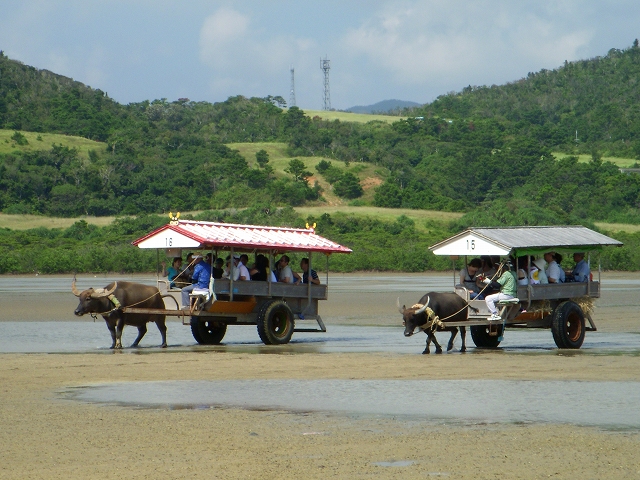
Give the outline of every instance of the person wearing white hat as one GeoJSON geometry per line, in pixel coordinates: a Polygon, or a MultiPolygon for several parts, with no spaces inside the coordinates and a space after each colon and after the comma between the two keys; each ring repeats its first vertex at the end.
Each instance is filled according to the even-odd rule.
{"type": "Polygon", "coordinates": [[[548,279],[545,272],[546,262],[543,258],[539,258],[534,260],[529,272],[530,283],[533,285],[538,284],[549,284],[548,279]]]}

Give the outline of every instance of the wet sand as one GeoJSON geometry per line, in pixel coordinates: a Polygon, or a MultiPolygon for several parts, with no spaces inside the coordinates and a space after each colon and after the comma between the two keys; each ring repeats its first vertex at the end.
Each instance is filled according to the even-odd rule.
{"type": "MultiPolygon", "coordinates": [[[[471,424],[426,422],[415,418],[221,409],[153,409],[87,404],[67,399],[63,393],[70,387],[118,381],[268,379],[470,379],[640,381],[640,357],[632,355],[531,355],[492,351],[476,355],[451,354],[423,356],[374,353],[291,354],[265,355],[231,352],[147,351],[141,355],[118,351],[111,354],[2,354],[0,363],[0,479],[49,478],[81,479],[86,478],[426,478],[640,478],[640,432],[634,430],[612,431],[558,424],[471,424]]],[[[335,323],[389,325],[399,321],[394,302],[399,292],[330,291],[330,300],[322,305],[322,315],[329,326],[335,323]]],[[[71,320],[76,298],[46,293],[20,295],[0,291],[1,319],[43,320],[32,309],[51,319],[71,320]],[[55,296],[59,302],[46,303],[55,296]]],[[[637,291],[604,291],[594,318],[600,330],[638,332],[637,291]]],[[[410,290],[399,294],[403,303],[414,302],[422,293],[410,290]]],[[[486,409],[499,410],[500,404],[489,404],[486,409]]],[[[571,398],[566,399],[568,409],[572,408],[571,398]]],[[[170,323],[170,329],[184,327],[170,323]]]]}

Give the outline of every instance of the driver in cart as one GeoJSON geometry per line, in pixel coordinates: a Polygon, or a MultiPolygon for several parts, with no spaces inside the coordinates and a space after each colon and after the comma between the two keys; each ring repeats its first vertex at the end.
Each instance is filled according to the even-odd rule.
{"type": "Polygon", "coordinates": [[[193,276],[193,284],[183,288],[181,292],[181,300],[182,304],[181,309],[189,309],[190,307],[189,295],[195,290],[205,290],[208,292],[211,273],[211,266],[203,260],[202,255],[194,255],[193,258],[195,265],[193,276]]]}
{"type": "Polygon", "coordinates": [[[487,306],[492,315],[491,314],[490,320],[494,321],[502,319],[498,312],[495,304],[500,301],[516,298],[517,294],[517,278],[510,261],[507,261],[501,265],[498,271],[499,277],[496,282],[491,282],[490,277],[484,277],[482,281],[488,284],[496,284],[492,287],[499,289],[499,293],[488,295],[485,300],[487,306]]]}

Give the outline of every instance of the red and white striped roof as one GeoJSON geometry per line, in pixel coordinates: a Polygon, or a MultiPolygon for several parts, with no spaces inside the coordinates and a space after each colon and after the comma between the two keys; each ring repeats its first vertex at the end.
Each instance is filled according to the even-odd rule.
{"type": "Polygon", "coordinates": [[[188,248],[195,249],[232,248],[239,251],[270,250],[281,252],[304,251],[331,253],[352,253],[351,249],[340,245],[316,234],[312,228],[306,229],[299,229],[280,227],[228,224],[212,222],[179,220],[172,222],[136,240],[132,244],[141,248],[188,248]]]}

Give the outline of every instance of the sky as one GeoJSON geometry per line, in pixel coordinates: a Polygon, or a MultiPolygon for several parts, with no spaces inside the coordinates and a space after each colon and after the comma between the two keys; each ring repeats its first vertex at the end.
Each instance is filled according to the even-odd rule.
{"type": "Polygon", "coordinates": [[[290,66],[294,66],[296,103],[302,109],[319,110],[323,105],[323,73],[320,67],[320,58],[330,59],[330,106],[336,110],[397,98],[426,104],[443,94],[466,87],[507,83],[525,77],[530,72],[559,67],[565,62],[605,55],[611,48],[626,49],[640,36],[640,1],[636,0],[365,0],[186,0],[1,0],[0,5],[0,48],[7,56],[37,68],[51,70],[106,92],[121,104],[162,98],[217,102],[236,95],[264,97],[278,95],[290,101],[290,66]]]}

